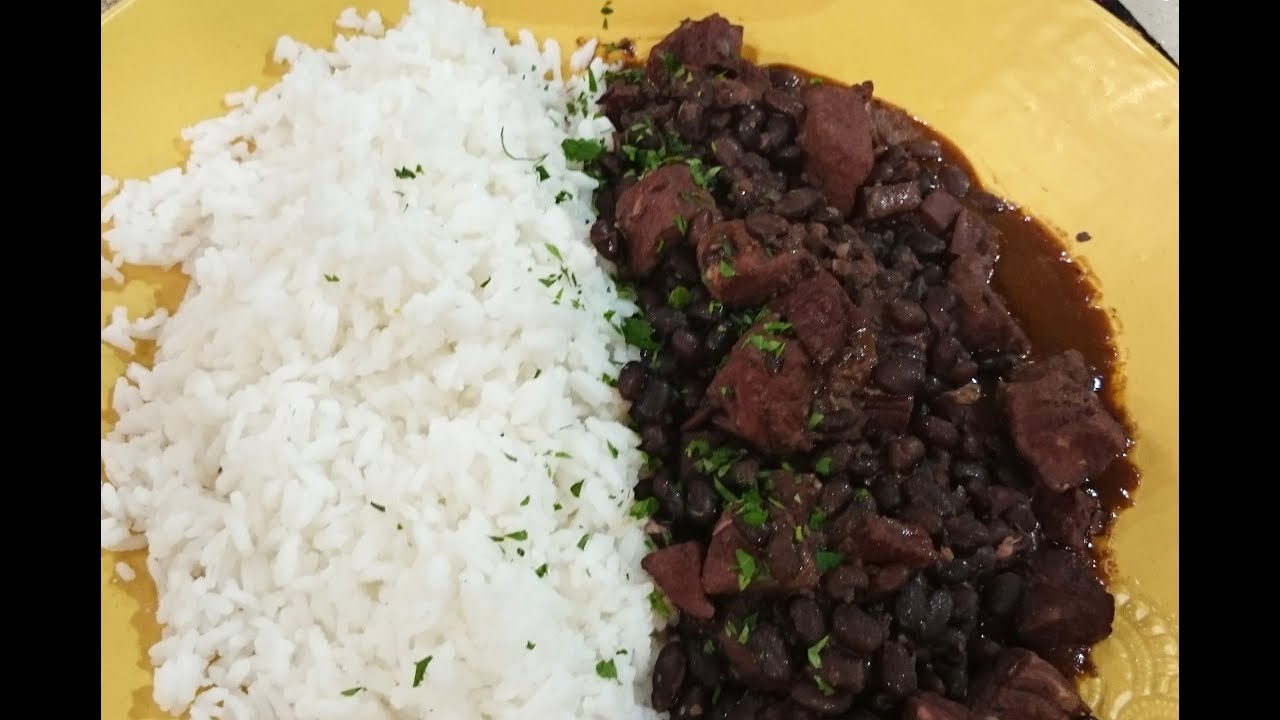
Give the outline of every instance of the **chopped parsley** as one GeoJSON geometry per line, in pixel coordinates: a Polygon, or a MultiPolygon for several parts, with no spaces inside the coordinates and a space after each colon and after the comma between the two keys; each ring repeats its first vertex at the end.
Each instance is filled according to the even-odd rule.
{"type": "Polygon", "coordinates": [[[339,281],[339,277],[335,275],[329,274],[324,274],[323,277],[328,282],[335,283],[339,281]]]}
{"type": "Polygon", "coordinates": [[[548,569],[548,564],[544,563],[535,570],[535,574],[540,578],[544,577],[547,573],[548,569]]]}
{"type": "Polygon", "coordinates": [[[816,473],[825,476],[830,474],[832,461],[830,457],[824,456],[818,459],[814,464],[813,468],[816,473]]]}
{"type": "Polygon", "coordinates": [[[508,460],[512,462],[516,462],[518,460],[515,456],[505,452],[503,452],[503,454],[508,460]]]}
{"type": "Polygon", "coordinates": [[[776,334],[782,334],[788,331],[792,328],[792,323],[781,321],[773,321],[764,324],[763,328],[767,333],[776,334]]]}
{"type": "Polygon", "coordinates": [[[793,534],[794,538],[797,543],[802,542],[804,537],[804,527],[801,525],[797,525],[794,529],[793,534]]]}
{"type": "Polygon", "coordinates": [[[713,654],[715,650],[715,645],[711,639],[705,640],[703,645],[702,650],[704,654],[713,654]]]}
{"type": "Polygon", "coordinates": [[[572,455],[570,453],[563,451],[557,451],[554,455],[554,457],[562,459],[572,459],[572,455]]]}
{"type": "Polygon", "coordinates": [[[407,167],[403,167],[395,169],[394,173],[397,178],[402,179],[412,179],[424,172],[423,168],[419,163],[414,170],[407,167]]]}
{"type": "Polygon", "coordinates": [[[687,161],[690,173],[695,184],[704,189],[708,189],[713,179],[722,169],[719,165],[708,168],[704,166],[701,160],[694,158],[687,161]]]}
{"type": "Polygon", "coordinates": [[[681,214],[673,214],[673,223],[675,227],[682,235],[687,233],[688,229],[688,222],[681,214]]]}
{"type": "Polygon", "coordinates": [[[415,663],[415,671],[412,686],[416,688],[421,684],[425,675],[428,666],[434,657],[429,655],[415,663]]]}
{"type": "Polygon", "coordinates": [[[854,493],[854,500],[863,501],[870,499],[872,496],[868,488],[864,487],[859,487],[854,493]]]}
{"type": "Polygon", "coordinates": [[[654,614],[665,619],[670,618],[672,613],[661,590],[656,588],[647,596],[654,614]]]}
{"type": "Polygon", "coordinates": [[[624,339],[629,344],[643,350],[656,350],[660,348],[659,343],[653,339],[654,328],[646,319],[638,315],[626,318],[622,321],[621,328],[624,339]]]}
{"type": "Polygon", "coordinates": [[[526,530],[520,530],[501,536],[490,536],[490,539],[496,542],[501,542],[507,539],[512,539],[518,541],[522,541],[527,540],[528,534],[526,530]]]}
{"type": "Polygon", "coordinates": [[[547,180],[550,176],[548,172],[543,165],[538,164],[533,167],[536,173],[539,181],[543,181],[547,180]]]}
{"type": "Polygon", "coordinates": [[[812,77],[808,80],[810,85],[820,85],[824,82],[822,78],[818,77],[812,77]]]}
{"type": "Polygon", "coordinates": [[[835,693],[835,689],[829,684],[816,674],[812,677],[817,685],[817,686],[824,696],[830,696],[835,693]]]}
{"type": "Polygon", "coordinates": [[[600,11],[603,17],[602,28],[606,30],[609,29],[609,16],[613,14],[614,11],[612,7],[612,0],[605,0],[605,1],[600,11]]]}
{"type": "Polygon", "coordinates": [[[692,299],[692,294],[690,290],[682,285],[676,285],[670,292],[668,296],[668,304],[675,309],[682,310],[688,306],[692,299]]]}
{"type": "Polygon", "coordinates": [[[659,53],[659,57],[667,73],[673,76],[679,74],[683,66],[680,60],[673,53],[664,50],[659,53]]]}
{"type": "Polygon", "coordinates": [[[560,190],[555,197],[555,203],[558,204],[572,199],[572,195],[566,190],[560,190]]]}
{"type": "Polygon", "coordinates": [[[551,243],[545,243],[545,247],[552,256],[559,262],[563,263],[564,261],[561,252],[557,246],[551,243]]]}
{"type": "Polygon", "coordinates": [[[590,534],[584,534],[580,539],[577,544],[578,550],[584,550],[590,539],[590,534]]]}
{"type": "Polygon", "coordinates": [[[531,641],[527,641],[526,644],[526,649],[529,650],[533,650],[536,646],[536,644],[531,641]]]}
{"type": "Polygon", "coordinates": [[[567,161],[585,163],[594,160],[604,153],[605,149],[603,141],[587,139],[567,138],[561,144],[567,161]]]}
{"type": "Polygon", "coordinates": [[[533,376],[533,379],[536,379],[540,377],[542,373],[542,369],[541,368],[537,368],[533,376]]]}
{"type": "Polygon", "coordinates": [[[589,68],[587,69],[588,81],[588,88],[591,93],[596,93],[598,90],[598,83],[593,71],[589,68]]]}
{"type": "Polygon", "coordinates": [[[710,451],[710,446],[708,442],[704,440],[699,439],[690,441],[686,447],[685,452],[687,457],[692,458],[706,456],[710,451]]]}
{"type": "Polygon", "coordinates": [[[740,590],[745,590],[759,573],[759,569],[756,562],[755,558],[743,550],[737,549],[735,553],[737,564],[733,569],[737,572],[738,578],[738,585],[740,590]]]}
{"type": "Polygon", "coordinates": [[[809,662],[812,667],[820,669],[822,665],[820,654],[828,644],[830,635],[826,635],[815,644],[807,649],[807,657],[809,662]]]}
{"type": "Polygon", "coordinates": [[[721,259],[718,268],[720,275],[726,278],[730,278],[735,276],[736,272],[732,265],[725,259],[721,259]]]}
{"type": "Polygon", "coordinates": [[[816,553],[815,558],[815,563],[820,575],[840,565],[845,557],[841,553],[823,550],[816,553]]]}
{"type": "Polygon", "coordinates": [[[385,506],[374,502],[370,502],[370,505],[375,509],[381,512],[385,512],[385,506]]]}
{"type": "Polygon", "coordinates": [[[808,518],[807,525],[810,530],[819,530],[825,521],[827,516],[824,510],[818,507],[815,507],[808,518]]]}
{"type": "Polygon", "coordinates": [[[657,498],[651,497],[636,502],[631,509],[629,513],[633,518],[640,519],[648,518],[657,513],[660,508],[660,504],[657,498]]]}
{"type": "Polygon", "coordinates": [[[581,490],[585,480],[580,480],[570,486],[570,491],[572,495],[576,498],[580,497],[581,490]]]}
{"type": "Polygon", "coordinates": [[[355,687],[348,689],[341,692],[341,696],[350,697],[364,690],[364,687],[355,687]]]}
{"type": "Polygon", "coordinates": [[[523,500],[518,504],[523,507],[528,505],[531,499],[531,496],[527,495],[523,498],[523,500]]]}
{"type": "Polygon", "coordinates": [[[492,278],[490,277],[480,283],[479,287],[482,289],[487,287],[490,283],[492,278]]]}
{"type": "Polygon", "coordinates": [[[785,348],[785,343],[777,339],[764,337],[758,334],[753,334],[748,337],[748,342],[763,353],[771,355],[775,359],[780,358],[785,348]]]}
{"type": "Polygon", "coordinates": [[[814,429],[821,423],[825,416],[820,412],[815,411],[808,416],[807,427],[810,429],[814,429]]]}
{"type": "Polygon", "coordinates": [[[739,644],[747,644],[751,633],[758,623],[758,614],[754,613],[743,619],[743,623],[737,634],[737,640],[739,644]]]}
{"type": "Polygon", "coordinates": [[[610,442],[606,440],[607,447],[610,453],[613,458],[617,458],[619,454],[618,449],[610,442]]]}
{"type": "Polygon", "coordinates": [[[603,660],[598,662],[595,667],[596,674],[603,679],[608,679],[617,680],[617,669],[614,661],[611,657],[609,660],[603,660]]]}

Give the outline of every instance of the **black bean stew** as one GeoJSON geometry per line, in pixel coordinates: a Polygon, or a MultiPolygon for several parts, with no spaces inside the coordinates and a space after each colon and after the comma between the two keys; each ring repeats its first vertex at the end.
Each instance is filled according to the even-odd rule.
{"type": "Polygon", "coordinates": [[[980,187],[957,150],[900,111],[873,98],[871,83],[847,87],[784,67],[759,67],[741,57],[743,29],[716,15],[681,26],[656,46],[646,64],[615,73],[601,103],[617,130],[616,146],[588,168],[602,179],[593,243],[634,284],[642,314],[621,325],[644,358],[625,367],[617,381],[651,463],[636,487],[638,513],[653,513],[648,529],[654,549],[642,563],[662,592],[654,606],[676,613],[653,674],[652,706],[674,718],[753,719],[1059,720],[1089,715],[1073,684],[1091,645],[1110,634],[1115,606],[1096,561],[1095,541],[1136,480],[1114,398],[1098,391],[1116,372],[1108,319],[1091,304],[1088,283],[1044,229],[980,187]]]}

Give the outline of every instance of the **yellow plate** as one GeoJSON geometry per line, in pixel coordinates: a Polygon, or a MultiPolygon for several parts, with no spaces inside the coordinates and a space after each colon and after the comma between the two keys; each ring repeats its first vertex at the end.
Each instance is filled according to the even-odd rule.
{"type": "MultiPolygon", "coordinates": [[[[1102,303],[1115,311],[1127,369],[1127,404],[1138,427],[1137,460],[1145,476],[1134,507],[1119,520],[1112,545],[1118,572],[1116,633],[1095,651],[1100,677],[1084,681],[1083,693],[1103,720],[1174,720],[1178,707],[1178,73],[1157,52],[1089,0],[1051,2],[914,0],[729,0],[691,3],[674,0],[615,0],[609,31],[601,31],[601,0],[485,0],[489,22],[558,38],[565,48],[583,34],[654,41],[683,18],[718,11],[746,27],[746,39],[763,61],[791,63],[849,81],[873,78],[878,95],[907,108],[951,138],[967,153],[985,182],[1070,235],[1087,229],[1094,241],[1072,247],[1102,281],[1102,303]]],[[[272,82],[269,59],[275,38],[284,33],[312,44],[331,43],[335,17],[351,0],[125,0],[102,20],[102,172],[119,178],[147,176],[181,161],[178,130],[220,112],[224,92],[272,82]]],[[[102,554],[102,718],[165,718],[150,700],[150,671],[145,649],[160,636],[153,619],[154,593],[141,553],[102,554]],[[122,560],[134,567],[140,579],[125,585],[114,578],[114,565],[122,560]]],[[[114,305],[127,304],[133,314],[176,303],[182,279],[160,273],[130,270],[125,288],[105,280],[102,287],[103,325],[114,305]]],[[[128,358],[102,345],[103,432],[110,426],[109,390],[128,358]]],[[[378,9],[390,25],[404,11],[406,0],[360,1],[359,10],[378,9]]]]}

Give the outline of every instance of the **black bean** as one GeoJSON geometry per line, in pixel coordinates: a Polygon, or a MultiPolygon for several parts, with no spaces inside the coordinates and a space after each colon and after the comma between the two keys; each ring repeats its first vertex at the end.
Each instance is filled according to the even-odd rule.
{"type": "Polygon", "coordinates": [[[822,585],[827,595],[834,599],[848,603],[853,602],[860,592],[867,588],[869,581],[865,571],[852,565],[843,564],[828,571],[822,578],[822,585]]]}
{"type": "Polygon", "coordinates": [[[805,645],[814,645],[827,635],[826,622],[821,608],[815,599],[806,597],[797,597],[790,602],[788,610],[791,622],[798,636],[805,645]]]}
{"type": "Polygon", "coordinates": [[[974,359],[982,372],[997,375],[1004,375],[1014,368],[1018,360],[1017,356],[1010,352],[977,351],[974,355],[974,359]]]}
{"type": "Polygon", "coordinates": [[[651,455],[655,455],[659,456],[665,453],[670,442],[670,436],[665,426],[660,424],[653,424],[643,428],[640,433],[641,441],[640,445],[642,450],[651,455]]]}
{"type": "Polygon", "coordinates": [[[953,609],[953,597],[948,589],[939,589],[929,596],[926,615],[922,630],[922,637],[927,640],[937,637],[946,627],[950,620],[953,609]]]}
{"type": "Polygon", "coordinates": [[[919,689],[924,692],[932,692],[940,694],[945,694],[945,685],[943,681],[934,670],[930,664],[923,667],[918,667],[918,681],[919,689]]]}
{"type": "Polygon", "coordinates": [[[980,547],[967,559],[973,576],[979,578],[984,577],[994,569],[996,561],[995,550],[990,547],[980,547]]]}
{"type": "Polygon", "coordinates": [[[971,181],[968,175],[961,169],[953,165],[947,164],[942,167],[939,172],[939,176],[945,189],[951,194],[961,198],[966,196],[971,185],[971,181]]]}
{"type": "Polygon", "coordinates": [[[829,517],[833,517],[846,507],[854,495],[854,489],[850,482],[842,478],[836,478],[825,483],[819,497],[818,505],[829,517]]]}
{"type": "Polygon", "coordinates": [[[704,717],[711,709],[711,695],[707,688],[700,685],[689,685],[681,694],[679,702],[672,714],[672,720],[698,720],[704,717]]]}
{"type": "Polygon", "coordinates": [[[697,290],[701,290],[699,269],[696,263],[696,259],[692,253],[677,251],[671,253],[666,265],[669,276],[673,279],[686,284],[694,285],[696,296],[697,290]]]}
{"type": "Polygon", "coordinates": [[[691,413],[695,411],[701,407],[705,395],[706,387],[697,377],[687,376],[681,379],[679,389],[679,396],[683,407],[686,412],[691,413]]]}
{"type": "Polygon", "coordinates": [[[841,214],[836,208],[829,206],[823,206],[814,211],[810,217],[812,221],[828,224],[833,224],[841,221],[841,214]]]}
{"type": "Polygon", "coordinates": [[[965,662],[969,640],[967,634],[959,628],[952,627],[944,630],[932,646],[935,659],[950,664],[957,664],[965,662]]]}
{"type": "Polygon", "coordinates": [[[694,636],[687,640],[685,647],[685,655],[687,659],[688,674],[692,677],[693,681],[705,687],[714,688],[720,683],[722,668],[718,653],[714,650],[710,652],[704,652],[704,643],[694,636]]]}
{"type": "Polygon", "coordinates": [[[903,182],[889,185],[866,186],[863,190],[863,213],[869,219],[875,220],[889,217],[916,209],[922,202],[918,185],[914,182],[903,182]]]}
{"type": "Polygon", "coordinates": [[[887,445],[887,461],[890,469],[900,474],[905,473],[914,467],[924,457],[926,449],[924,443],[917,437],[909,435],[899,437],[889,441],[887,445]]]}
{"type": "Polygon", "coordinates": [[[771,84],[776,88],[796,88],[802,85],[804,81],[800,75],[790,68],[780,65],[773,65],[768,68],[768,73],[771,84]]]}
{"type": "Polygon", "coordinates": [[[778,531],[770,539],[766,548],[766,567],[771,575],[784,585],[795,579],[804,567],[801,556],[793,535],[789,532],[778,531]]]}
{"type": "Polygon", "coordinates": [[[778,115],[771,115],[766,122],[765,128],[761,135],[759,146],[759,151],[766,155],[771,155],[789,142],[791,138],[789,123],[785,117],[778,115]]]}
{"type": "Polygon", "coordinates": [[[754,149],[759,147],[760,136],[764,123],[765,117],[764,112],[757,107],[750,107],[743,114],[736,127],[736,133],[744,147],[754,149]]]}
{"type": "Polygon", "coordinates": [[[868,672],[867,663],[863,660],[854,658],[841,652],[829,648],[822,655],[822,662],[821,675],[830,685],[856,693],[860,693],[865,687],[868,672]]]}
{"type": "Polygon", "coordinates": [[[923,297],[925,292],[927,292],[927,286],[939,285],[945,282],[947,278],[947,271],[939,265],[935,263],[926,263],[919,273],[918,278],[926,287],[920,291],[919,297],[923,297]]]}
{"type": "Polygon", "coordinates": [[[858,606],[850,604],[842,604],[833,611],[831,634],[833,638],[844,647],[856,654],[869,656],[887,639],[887,628],[882,620],[874,617],[858,606]]]}
{"type": "Polygon", "coordinates": [[[927,198],[928,195],[942,187],[942,183],[936,172],[926,169],[917,180],[917,183],[920,188],[921,195],[927,198]]]}
{"type": "Polygon", "coordinates": [[[996,575],[986,584],[983,600],[983,607],[989,612],[997,616],[1007,616],[1015,610],[1021,598],[1023,583],[1022,578],[1013,572],[1007,572],[996,575]]]}
{"type": "Polygon", "coordinates": [[[654,667],[651,699],[654,710],[661,712],[669,711],[675,703],[686,674],[686,655],[679,641],[672,641],[662,648],[657,657],[654,667]]]}
{"type": "Polygon", "coordinates": [[[954,425],[948,421],[940,417],[932,415],[927,415],[919,418],[915,423],[917,431],[926,442],[945,448],[953,448],[959,443],[959,435],[954,425]]]}
{"type": "Polygon", "coordinates": [[[991,660],[998,656],[1003,649],[1001,644],[990,638],[984,636],[974,637],[970,644],[970,656],[974,659],[980,662],[986,662],[991,660]]]}
{"type": "Polygon", "coordinates": [[[666,306],[664,301],[664,306],[652,309],[648,314],[648,320],[658,334],[664,339],[669,337],[678,329],[685,326],[687,322],[683,313],[670,307],[666,306]]]}
{"type": "Polygon", "coordinates": [[[718,496],[710,482],[701,478],[696,478],[689,481],[686,493],[686,512],[689,520],[698,524],[708,524],[714,521],[718,515],[718,496]]]}
{"type": "Polygon", "coordinates": [[[646,376],[643,364],[636,361],[630,361],[623,366],[619,373],[617,385],[620,394],[625,400],[634,402],[639,399],[644,388],[646,376]]]}
{"type": "Polygon", "coordinates": [[[758,480],[757,476],[760,466],[758,459],[748,457],[737,461],[732,465],[724,480],[730,488],[740,491],[756,486],[758,480]]]}
{"type": "Polygon", "coordinates": [[[916,574],[898,593],[894,602],[894,617],[902,631],[918,641],[924,638],[924,627],[928,610],[927,605],[928,599],[922,575],[916,574]]]}
{"type": "Polygon", "coordinates": [[[784,639],[778,629],[770,623],[761,622],[750,634],[747,644],[763,675],[770,680],[777,682],[786,680],[790,673],[791,665],[784,639]]]}
{"type": "Polygon", "coordinates": [[[693,363],[700,359],[703,350],[701,338],[686,326],[675,331],[670,338],[670,345],[679,360],[689,363],[693,363]]]}
{"type": "Polygon", "coordinates": [[[645,384],[640,400],[632,407],[631,414],[637,420],[650,422],[659,420],[664,414],[672,396],[671,387],[666,381],[659,378],[651,378],[645,384]]]}
{"type": "Polygon", "coordinates": [[[795,220],[803,218],[820,207],[823,199],[820,193],[812,188],[802,187],[790,191],[783,195],[773,207],[774,212],[786,218],[795,220]]]}
{"type": "Polygon", "coordinates": [[[749,215],[745,220],[746,229],[757,239],[766,240],[786,234],[790,225],[779,215],[765,212],[749,215]]]}
{"type": "Polygon", "coordinates": [[[943,255],[949,250],[946,241],[935,235],[919,228],[913,228],[906,233],[905,240],[906,245],[915,253],[923,257],[935,257],[943,255]]]}
{"type": "Polygon", "coordinates": [[[704,138],[706,131],[706,126],[704,122],[704,107],[692,101],[686,100],[680,104],[675,120],[675,128],[682,137],[692,140],[698,140],[704,138]]]}
{"type": "MultiPolygon", "coordinates": [[[[798,172],[804,161],[804,151],[799,145],[793,144],[789,144],[780,148],[774,153],[773,158],[779,169],[789,173],[793,173],[798,172]]],[[[830,222],[827,219],[822,222],[830,222]]]]}
{"type": "Polygon", "coordinates": [[[969,685],[968,672],[964,664],[959,665],[938,667],[939,672],[946,684],[947,689],[946,696],[962,703],[967,699],[969,685]]]}
{"type": "Polygon", "coordinates": [[[923,386],[926,374],[924,364],[899,357],[891,356],[880,360],[874,368],[871,375],[874,382],[885,391],[895,395],[904,396],[911,395],[923,386]]]}
{"type": "Polygon", "coordinates": [[[677,360],[673,353],[662,351],[656,351],[652,353],[645,353],[646,361],[650,371],[653,375],[663,378],[671,378],[677,369],[677,360]]]}
{"type": "Polygon", "coordinates": [[[604,219],[600,219],[591,227],[590,238],[593,245],[600,254],[608,260],[616,262],[620,259],[623,249],[621,236],[612,223],[604,219]]]}
{"type": "Polygon", "coordinates": [[[655,473],[652,479],[652,488],[653,496],[657,498],[668,515],[675,519],[680,519],[684,517],[686,510],[686,500],[683,486],[672,478],[671,473],[663,467],[655,473]]]}
{"type": "Polygon", "coordinates": [[[878,457],[873,455],[862,455],[853,459],[850,463],[848,468],[851,475],[856,478],[863,479],[869,478],[880,472],[880,463],[878,457]]]}
{"type": "Polygon", "coordinates": [[[742,145],[734,137],[727,135],[720,135],[713,140],[710,146],[717,163],[727,168],[735,168],[741,165],[743,152],[742,145]]]}
{"type": "MultiPolygon", "coordinates": [[[[689,316],[695,320],[707,325],[718,323],[724,318],[726,312],[722,304],[718,302],[713,302],[708,299],[701,299],[688,307],[689,316]]],[[[696,290],[694,295],[698,294],[696,290]]]]}
{"type": "Polygon", "coordinates": [[[762,99],[766,107],[794,119],[800,118],[803,114],[805,109],[803,101],[797,93],[776,89],[764,91],[762,99]]]}
{"type": "Polygon", "coordinates": [[[979,597],[977,591],[968,585],[959,585],[952,588],[953,608],[951,618],[952,622],[960,625],[964,625],[976,621],[979,605],[979,597]]]}
{"type": "Polygon", "coordinates": [[[1028,503],[1018,503],[1005,512],[1004,517],[1013,529],[1027,536],[1032,536],[1039,527],[1039,522],[1028,503]]]}
{"type": "Polygon", "coordinates": [[[902,299],[897,299],[885,305],[886,314],[890,322],[896,329],[906,332],[916,332],[927,326],[928,318],[922,307],[917,303],[902,299]]]}
{"type": "Polygon", "coordinates": [[[969,483],[978,482],[985,484],[990,482],[990,476],[985,466],[980,462],[968,460],[963,460],[952,463],[951,470],[952,477],[958,482],[968,485],[969,483]]]}
{"type": "Polygon", "coordinates": [[[914,693],[917,687],[917,681],[914,658],[905,645],[897,642],[886,642],[879,653],[880,687],[887,693],[900,697],[905,697],[914,693]]]}
{"type": "Polygon", "coordinates": [[[912,140],[903,143],[902,146],[906,152],[914,157],[925,159],[940,160],[943,158],[941,145],[936,140],[912,140]]]}
{"type": "Polygon", "coordinates": [[[710,331],[704,341],[704,347],[713,357],[719,357],[729,350],[735,340],[735,330],[733,324],[729,322],[722,322],[710,331]]]}
{"type": "Polygon", "coordinates": [[[880,509],[888,511],[894,510],[900,506],[902,501],[901,492],[898,483],[891,475],[879,475],[872,479],[869,488],[872,496],[880,509]]]}
{"type": "Polygon", "coordinates": [[[818,687],[814,681],[800,680],[793,684],[790,693],[791,699],[797,704],[821,716],[833,716],[842,714],[850,708],[854,697],[851,693],[837,690],[828,694],[818,687]]]}
{"type": "Polygon", "coordinates": [[[1011,208],[1008,203],[1002,199],[989,192],[982,190],[973,190],[968,194],[968,199],[974,208],[982,212],[1003,212],[1011,208]]]}

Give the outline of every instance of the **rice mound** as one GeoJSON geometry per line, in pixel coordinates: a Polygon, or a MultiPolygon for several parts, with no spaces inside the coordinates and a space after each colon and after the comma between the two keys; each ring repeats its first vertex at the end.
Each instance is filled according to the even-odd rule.
{"type": "MultiPolygon", "coordinates": [[[[192,281],[178,312],[134,321],[119,312],[102,337],[127,350],[138,336],[159,342],[153,369],[131,364],[112,394],[119,421],[103,441],[102,548],[148,548],[147,570],[157,586],[162,639],[150,649],[156,703],[170,713],[199,718],[283,719],[446,718],[657,718],[645,703],[656,618],[648,597],[654,589],[639,565],[646,543],[640,522],[630,516],[630,487],[643,459],[611,379],[633,354],[609,321],[636,311],[618,292],[588,241],[594,180],[568,165],[560,146],[565,137],[608,140],[612,127],[597,116],[586,73],[563,79],[558,46],[522,32],[514,45],[474,9],[443,0],[416,0],[398,27],[384,28],[381,17],[344,13],[339,25],[365,34],[337,38],[332,52],[280,38],[274,56],[290,68],[276,87],[231,94],[228,113],[184,131],[192,149],[188,166],[122,184],[105,206],[104,278],[124,263],[182,268],[192,281]],[[583,93],[590,113],[567,115],[566,104],[583,93]]],[[[580,69],[591,56],[591,43],[573,56],[580,69]]],[[[104,175],[103,196],[118,188],[104,175]]]]}

